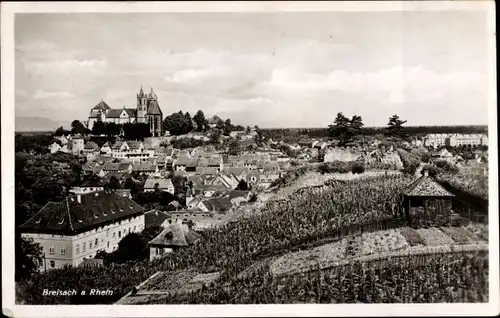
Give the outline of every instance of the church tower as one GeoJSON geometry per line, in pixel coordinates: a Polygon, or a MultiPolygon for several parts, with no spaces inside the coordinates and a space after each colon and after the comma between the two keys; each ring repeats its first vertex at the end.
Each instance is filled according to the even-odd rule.
{"type": "Polygon", "coordinates": [[[140,91],[137,95],[137,122],[140,123],[145,123],[146,121],[147,107],[147,97],[146,93],[145,95],[141,84],[141,88],[140,91]]]}

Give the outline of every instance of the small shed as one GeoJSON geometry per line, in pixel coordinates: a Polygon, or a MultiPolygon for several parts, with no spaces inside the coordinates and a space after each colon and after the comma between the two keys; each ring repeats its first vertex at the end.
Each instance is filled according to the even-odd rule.
{"type": "Polygon", "coordinates": [[[427,169],[422,176],[408,186],[404,193],[404,209],[407,220],[410,226],[417,227],[421,227],[445,225],[451,223],[452,211],[452,199],[454,196],[438,183],[429,175],[427,169]]]}

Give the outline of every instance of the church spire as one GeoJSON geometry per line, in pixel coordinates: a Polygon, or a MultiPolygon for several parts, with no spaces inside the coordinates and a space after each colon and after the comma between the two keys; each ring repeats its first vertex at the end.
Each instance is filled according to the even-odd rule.
{"type": "Polygon", "coordinates": [[[151,89],[148,95],[148,97],[153,99],[157,99],[157,97],[153,90],[152,86],[151,89]]]}
{"type": "Polygon", "coordinates": [[[140,90],[140,91],[138,95],[138,97],[144,97],[144,92],[142,86],[142,84],[140,90]]]}

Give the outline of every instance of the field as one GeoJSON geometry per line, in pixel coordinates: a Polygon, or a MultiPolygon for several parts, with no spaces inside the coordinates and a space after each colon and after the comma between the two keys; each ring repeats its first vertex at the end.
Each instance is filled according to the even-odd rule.
{"type": "MultiPolygon", "coordinates": [[[[72,303],[71,298],[48,299],[40,296],[43,288],[55,289],[70,286],[77,288],[114,288],[114,297],[104,301],[111,302],[128,293],[135,286],[157,272],[194,271],[199,274],[219,272],[221,276],[208,288],[203,288],[196,292],[180,295],[165,295],[156,297],[153,303],[263,303],[304,301],[305,297],[297,299],[291,298],[295,278],[289,278],[290,285],[282,285],[268,273],[271,262],[264,261],[270,258],[278,258],[289,253],[310,249],[330,243],[334,243],[347,236],[356,238],[347,242],[346,250],[355,255],[376,248],[372,246],[361,247],[362,236],[367,233],[403,227],[400,215],[402,192],[413,179],[402,175],[383,175],[364,177],[362,183],[357,180],[331,180],[320,186],[300,188],[289,194],[285,199],[262,202],[261,212],[204,232],[200,244],[176,251],[152,263],[127,264],[110,268],[95,269],[91,271],[82,269],[54,270],[35,278],[24,289],[29,304],[56,303],[72,303]],[[283,288],[292,288],[278,299],[283,288]],[[244,275],[239,275],[252,265],[256,265],[244,275]],[[256,262],[262,262],[260,267],[256,262]]],[[[468,260],[467,264],[478,273],[466,279],[481,279],[487,272],[479,259],[468,260]]],[[[388,284],[388,272],[384,269],[370,267],[370,271],[381,277],[377,284],[388,284]]],[[[434,266],[446,268],[440,275],[458,275],[452,264],[448,265],[437,259],[434,266]]],[[[387,302],[394,301],[385,287],[370,301],[387,302]]],[[[334,290],[318,301],[339,301],[345,299],[334,290]]],[[[435,273],[424,268],[416,267],[407,270],[416,275],[430,275],[435,273]]],[[[354,283],[362,271],[354,268],[349,276],[354,283]]],[[[324,277],[336,277],[338,269],[327,269],[324,277]]],[[[392,246],[399,247],[393,239],[381,237],[372,239],[387,242],[391,241],[392,246]]],[[[484,292],[484,287],[474,285],[474,289],[484,292]]],[[[319,288],[307,285],[306,291],[319,288]]],[[[306,275],[311,279],[310,275],[321,277],[318,273],[306,275]]],[[[456,297],[455,301],[468,300],[456,297]]],[[[413,295],[407,299],[414,299],[418,296],[413,295]]],[[[296,296],[302,289],[296,289],[296,296]]],[[[394,270],[398,275],[402,275],[398,270],[394,270]]],[[[435,254],[431,259],[436,260],[435,254]]]]}

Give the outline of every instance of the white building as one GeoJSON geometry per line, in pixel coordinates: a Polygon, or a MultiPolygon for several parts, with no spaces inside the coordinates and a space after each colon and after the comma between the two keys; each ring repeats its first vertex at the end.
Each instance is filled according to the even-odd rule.
{"type": "Polygon", "coordinates": [[[144,209],[128,197],[109,191],[101,191],[69,196],[61,202],[49,202],[37,213],[19,228],[22,237],[31,238],[43,247],[44,260],[40,268],[41,270],[59,268],[65,265],[78,266],[83,260],[94,257],[99,250],[103,250],[107,252],[112,252],[117,249],[118,242],[129,233],[142,231],[145,225],[144,218],[144,209]]]}

